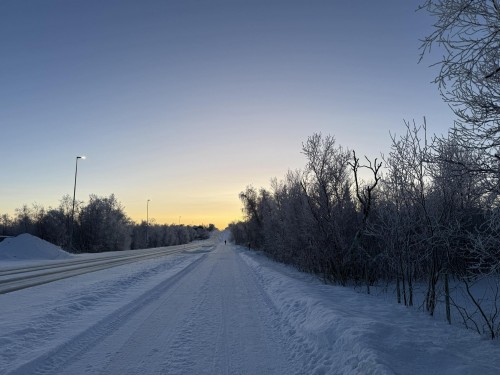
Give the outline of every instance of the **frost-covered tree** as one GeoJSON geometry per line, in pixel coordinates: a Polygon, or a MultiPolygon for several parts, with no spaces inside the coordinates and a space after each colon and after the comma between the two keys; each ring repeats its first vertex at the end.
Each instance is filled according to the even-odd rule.
{"type": "Polygon", "coordinates": [[[27,233],[34,234],[35,229],[34,226],[34,220],[32,210],[25,203],[22,207],[15,210],[16,214],[16,220],[18,227],[16,231],[18,233],[27,233]]]}
{"type": "Polygon", "coordinates": [[[396,283],[397,301],[408,306],[415,305],[415,283],[426,286],[423,306],[432,316],[443,297],[447,318],[451,323],[451,308],[455,308],[463,317],[466,325],[496,337],[499,325],[500,287],[498,283],[500,231],[497,196],[489,187],[488,179],[483,173],[471,170],[468,166],[475,163],[481,150],[464,147],[452,133],[448,138],[428,137],[425,119],[422,125],[405,121],[405,131],[399,136],[392,136],[391,150],[384,159],[384,171],[382,176],[380,163],[367,161],[362,165],[356,155],[336,145],[333,136],[312,135],[302,147],[308,163],[303,171],[288,172],[284,180],[272,180],[270,190],[249,187],[240,194],[246,221],[229,225],[235,242],[263,250],[276,260],[295,265],[298,269],[316,274],[326,282],[360,285],[365,283],[368,293],[372,284],[380,281],[396,283]],[[475,294],[473,285],[482,275],[490,278],[492,299],[487,300],[475,294]],[[454,293],[461,292],[475,308],[471,312],[451,298],[450,280],[459,280],[463,287],[453,282],[454,293]],[[363,181],[359,172],[363,168],[371,172],[371,178],[363,181]]]}
{"type": "Polygon", "coordinates": [[[431,51],[431,47],[441,47],[442,58],[435,63],[440,69],[435,81],[438,85],[444,100],[448,103],[459,118],[453,130],[465,147],[483,150],[482,158],[468,168],[488,174],[494,180],[490,187],[498,192],[500,142],[500,2],[496,0],[428,0],[420,7],[427,11],[434,19],[433,32],[422,41],[422,57],[431,51]]]}
{"type": "Polygon", "coordinates": [[[1,214],[0,217],[0,235],[6,236],[10,236],[14,235],[14,220],[7,214],[1,214]]]}
{"type": "Polygon", "coordinates": [[[56,245],[63,247],[66,245],[68,237],[68,232],[66,226],[66,217],[63,211],[59,209],[55,209],[49,208],[41,219],[38,225],[41,229],[41,233],[44,235],[41,238],[56,245]]]}
{"type": "Polygon", "coordinates": [[[117,200],[113,194],[108,197],[99,197],[91,194],[88,204],[82,208],[78,218],[79,223],[78,230],[75,231],[77,240],[80,250],[91,252],[112,251],[128,249],[130,245],[130,239],[129,226],[130,220],[126,215],[122,206],[117,200]]]}
{"type": "Polygon", "coordinates": [[[302,182],[302,186],[317,229],[314,240],[316,249],[320,252],[321,262],[317,264],[319,273],[323,274],[326,279],[331,278],[343,284],[347,281],[352,268],[350,264],[351,256],[349,252],[356,230],[356,214],[351,192],[352,179],[350,173],[350,151],[336,145],[334,137],[314,134],[303,144],[302,153],[306,156],[307,162],[302,182]]]}

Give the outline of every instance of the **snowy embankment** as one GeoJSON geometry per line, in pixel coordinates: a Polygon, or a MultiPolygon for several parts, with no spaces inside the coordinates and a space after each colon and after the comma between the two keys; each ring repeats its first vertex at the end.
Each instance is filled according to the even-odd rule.
{"type": "Polygon", "coordinates": [[[309,363],[306,367],[319,374],[492,374],[500,374],[500,346],[498,341],[487,340],[470,331],[448,325],[417,311],[395,304],[391,304],[374,296],[357,293],[351,289],[323,284],[313,277],[272,261],[261,255],[241,250],[241,256],[254,271],[281,316],[293,329],[296,341],[306,345],[308,354],[306,359],[309,363]]]}

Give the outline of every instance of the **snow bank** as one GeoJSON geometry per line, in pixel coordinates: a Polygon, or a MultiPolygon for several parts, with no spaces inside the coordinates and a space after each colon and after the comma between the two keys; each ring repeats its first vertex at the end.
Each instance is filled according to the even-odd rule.
{"type": "Polygon", "coordinates": [[[303,274],[289,267],[273,262],[263,256],[243,250],[240,255],[253,270],[282,319],[287,322],[295,347],[293,351],[306,363],[306,372],[312,374],[423,374],[483,374],[500,374],[500,348],[497,342],[487,341],[472,332],[437,321],[426,315],[399,305],[392,305],[371,295],[360,294],[350,289],[322,284],[312,276],[303,274]]]}
{"type": "Polygon", "coordinates": [[[13,238],[8,238],[1,242],[0,243],[0,260],[45,260],[66,259],[71,257],[71,255],[57,246],[30,234],[25,233],[13,238]]]}

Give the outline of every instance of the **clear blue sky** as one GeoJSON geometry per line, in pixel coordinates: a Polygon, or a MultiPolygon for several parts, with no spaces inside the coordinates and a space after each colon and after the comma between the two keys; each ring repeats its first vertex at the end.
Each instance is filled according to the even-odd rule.
{"type": "Polygon", "coordinates": [[[403,132],[403,119],[427,117],[430,132],[444,133],[453,121],[452,113],[440,98],[437,87],[430,83],[434,76],[431,57],[418,64],[419,40],[429,33],[431,20],[425,12],[414,12],[420,1],[322,1],[314,0],[138,1],[4,0],[0,2],[0,159],[2,163],[0,182],[0,213],[14,214],[14,209],[32,203],[56,207],[63,194],[72,194],[76,155],[87,155],[79,164],[77,199],[86,201],[91,193],[105,196],[114,193],[134,220],[146,219],[146,199],[150,199],[150,217],[161,223],[181,222],[188,224],[215,222],[220,228],[241,216],[238,194],[249,184],[267,187],[271,177],[282,177],[288,169],[302,168],[306,162],[300,152],[302,142],[315,131],[334,135],[340,144],[372,157],[388,150],[390,143],[389,132],[403,132]]]}

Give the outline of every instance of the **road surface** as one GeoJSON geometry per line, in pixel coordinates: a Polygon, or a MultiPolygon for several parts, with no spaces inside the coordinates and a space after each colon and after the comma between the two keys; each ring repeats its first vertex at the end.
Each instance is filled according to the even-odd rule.
{"type": "Polygon", "coordinates": [[[0,294],[3,294],[59,280],[126,264],[148,259],[152,259],[183,252],[195,250],[213,246],[210,240],[195,243],[175,246],[130,251],[114,252],[107,256],[101,256],[102,254],[97,254],[96,258],[78,259],[70,259],[39,265],[30,266],[12,267],[0,269],[0,294]]]}
{"type": "Polygon", "coordinates": [[[296,374],[301,366],[294,358],[290,358],[289,336],[275,308],[269,300],[253,272],[232,246],[220,242],[214,250],[203,255],[175,276],[166,279],[154,288],[56,349],[17,369],[15,374],[175,374],[296,374]]]}

